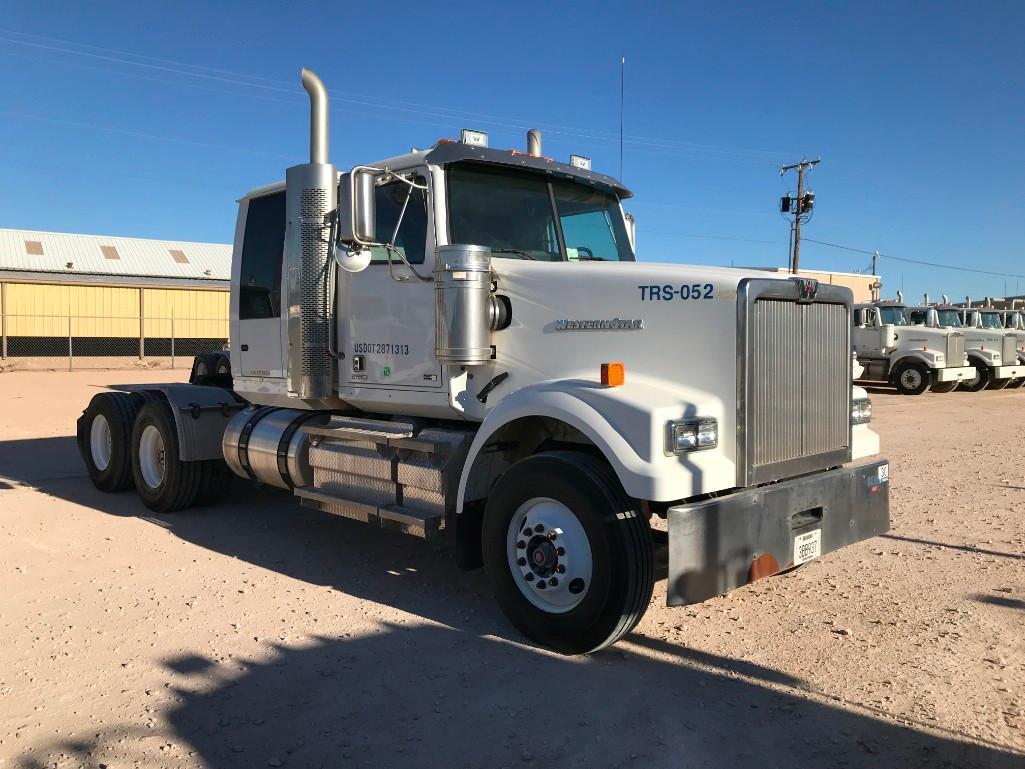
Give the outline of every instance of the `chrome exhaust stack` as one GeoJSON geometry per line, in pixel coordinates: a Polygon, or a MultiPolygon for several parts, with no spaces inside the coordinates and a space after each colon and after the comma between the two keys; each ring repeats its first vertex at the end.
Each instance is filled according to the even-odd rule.
{"type": "Polygon", "coordinates": [[[331,237],[338,206],[337,170],[328,161],[328,100],[326,88],[316,73],[303,68],[300,81],[310,97],[310,162],[286,169],[286,213],[285,260],[287,272],[288,346],[288,385],[290,394],[303,400],[318,400],[334,397],[334,363],[330,349],[332,315],[330,289],[331,237]]]}
{"type": "Polygon", "coordinates": [[[527,153],[532,156],[540,157],[542,152],[542,148],[541,133],[539,129],[534,128],[529,130],[527,133],[527,153]]]}

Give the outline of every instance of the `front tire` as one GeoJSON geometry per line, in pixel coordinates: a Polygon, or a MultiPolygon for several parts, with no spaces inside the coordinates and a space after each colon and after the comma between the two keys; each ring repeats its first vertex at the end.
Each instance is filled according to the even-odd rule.
{"type": "Polygon", "coordinates": [[[974,361],[970,361],[970,365],[975,366],[976,376],[970,379],[961,380],[960,388],[970,392],[978,392],[987,388],[992,379],[990,369],[985,364],[974,361]]]}
{"type": "Polygon", "coordinates": [[[900,366],[894,377],[894,383],[900,393],[907,395],[920,395],[930,386],[930,374],[925,365],[915,362],[909,362],[900,366]]]}
{"type": "Polygon", "coordinates": [[[653,546],[647,519],[640,515],[607,464],[591,456],[575,452],[557,451],[537,454],[516,462],[496,483],[485,506],[482,536],[483,560],[499,605],[510,622],[529,639],[564,654],[592,653],[613,643],[634,628],[648,607],[654,584],[653,546]]]}
{"type": "Polygon", "coordinates": [[[181,462],[177,429],[169,406],[163,399],[145,404],[140,410],[132,430],[132,473],[137,491],[145,506],[154,512],[163,513],[184,509],[192,505],[204,480],[204,462],[181,462]]]}

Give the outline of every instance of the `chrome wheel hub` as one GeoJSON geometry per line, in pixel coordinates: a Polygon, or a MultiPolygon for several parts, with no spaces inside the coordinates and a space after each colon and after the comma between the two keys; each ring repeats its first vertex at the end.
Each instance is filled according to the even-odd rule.
{"type": "Polygon", "coordinates": [[[904,386],[909,389],[915,389],[921,386],[922,382],[922,376],[920,372],[914,369],[908,369],[901,373],[901,381],[904,386]]]}
{"type": "Polygon", "coordinates": [[[592,570],[592,555],[589,541],[581,523],[568,507],[551,498],[534,498],[521,505],[512,518],[507,535],[507,552],[509,567],[521,592],[535,606],[549,613],[565,613],[576,607],[586,595],[591,582],[592,570]]]}
{"type": "Polygon", "coordinates": [[[139,450],[139,464],[144,483],[151,489],[157,489],[163,482],[166,470],[165,446],[159,430],[155,425],[150,424],[145,427],[140,437],[139,450]]]}
{"type": "Polygon", "coordinates": [[[109,422],[103,414],[97,414],[93,419],[90,426],[90,451],[94,465],[98,470],[103,471],[109,466],[112,454],[112,437],[109,422]]]}

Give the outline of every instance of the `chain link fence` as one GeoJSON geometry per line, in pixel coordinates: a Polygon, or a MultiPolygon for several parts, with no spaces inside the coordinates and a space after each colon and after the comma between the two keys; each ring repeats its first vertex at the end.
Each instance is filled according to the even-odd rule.
{"type": "Polygon", "coordinates": [[[116,317],[67,314],[63,315],[13,314],[2,317],[2,356],[4,364],[15,367],[60,367],[69,369],[107,368],[142,364],[173,368],[190,368],[194,356],[202,352],[226,349],[228,339],[228,318],[156,317],[116,317]]]}

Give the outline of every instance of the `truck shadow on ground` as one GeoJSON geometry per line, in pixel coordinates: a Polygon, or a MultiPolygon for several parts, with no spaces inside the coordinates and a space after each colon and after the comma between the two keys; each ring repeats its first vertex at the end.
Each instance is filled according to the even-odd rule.
{"type": "Polygon", "coordinates": [[[303,508],[286,492],[258,491],[239,482],[228,505],[159,516],[147,512],[134,493],[102,494],[88,483],[71,437],[0,442],[0,474],[9,484],[29,486],[97,513],[144,518],[199,546],[316,585],[325,586],[412,614],[410,621],[380,624],[358,636],[320,635],[298,645],[270,644],[261,659],[212,658],[201,648],[162,661],[169,688],[148,703],[158,720],[157,730],[145,729],[142,701],[139,719],[77,741],[59,741],[30,750],[18,762],[29,769],[48,766],[62,752],[84,764],[197,764],[212,767],[485,767],[542,765],[564,767],[730,767],[753,764],[786,767],[1021,767],[1023,757],[996,745],[967,743],[956,735],[899,723],[869,708],[809,696],[799,678],[749,662],[717,656],[635,633],[616,647],[586,658],[563,658],[526,646],[498,613],[482,572],[461,573],[438,546],[303,508]],[[177,746],[153,761],[162,739],[177,746]]]}
{"type": "Polygon", "coordinates": [[[155,705],[160,726],[154,731],[134,725],[115,727],[86,740],[57,742],[21,757],[25,769],[39,769],[50,764],[42,757],[63,753],[89,765],[180,763],[225,769],[260,767],[490,767],[515,766],[583,767],[731,767],[755,765],[785,767],[942,767],[1006,769],[1021,767],[1022,756],[905,726],[786,691],[776,691],[741,677],[649,657],[642,645],[633,643],[587,658],[567,659],[443,626],[382,625],[377,632],[357,638],[315,637],[302,646],[274,646],[259,663],[236,658],[221,664],[197,652],[163,661],[170,686],[155,705]],[[150,752],[170,743],[167,753],[154,762],[150,752]]]}

